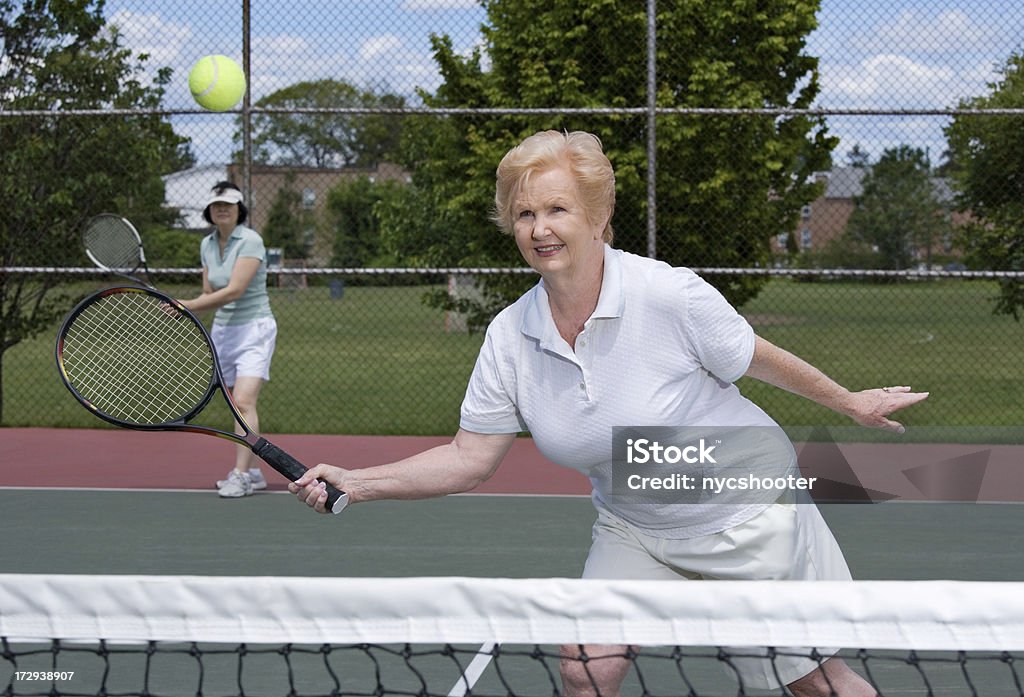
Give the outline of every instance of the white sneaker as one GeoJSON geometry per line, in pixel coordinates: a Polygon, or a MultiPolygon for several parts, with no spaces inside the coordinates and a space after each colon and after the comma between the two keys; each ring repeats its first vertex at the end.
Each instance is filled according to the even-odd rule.
{"type": "Polygon", "coordinates": [[[224,482],[223,486],[219,487],[218,493],[220,497],[229,498],[236,498],[248,496],[253,494],[253,486],[250,474],[236,471],[232,471],[224,482]]]}
{"type": "MultiPolygon", "coordinates": [[[[254,491],[262,490],[267,488],[267,482],[260,469],[253,468],[249,470],[250,480],[254,491]]],[[[229,479],[223,479],[216,482],[217,489],[222,489],[227,483],[229,479]]],[[[236,472],[233,468],[227,477],[230,477],[231,472],[236,472]]]]}

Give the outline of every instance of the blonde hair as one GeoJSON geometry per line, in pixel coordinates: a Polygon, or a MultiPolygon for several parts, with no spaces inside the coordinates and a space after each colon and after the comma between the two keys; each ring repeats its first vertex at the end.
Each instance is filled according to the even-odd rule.
{"type": "Polygon", "coordinates": [[[615,179],[612,165],[603,151],[601,141],[596,135],[584,131],[564,132],[550,130],[535,133],[507,152],[497,168],[495,202],[492,219],[504,233],[511,234],[514,226],[514,202],[532,174],[561,165],[568,165],[576,180],[579,197],[591,222],[607,219],[602,238],[608,244],[614,239],[611,219],[615,204],[615,179]]]}

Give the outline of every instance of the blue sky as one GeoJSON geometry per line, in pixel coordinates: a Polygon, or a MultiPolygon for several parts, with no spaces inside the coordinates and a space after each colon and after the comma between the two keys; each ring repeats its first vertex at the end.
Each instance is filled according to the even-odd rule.
{"type": "MultiPolygon", "coordinates": [[[[983,94],[1008,56],[1024,46],[1024,5],[1006,0],[822,0],[818,29],[808,38],[808,52],[821,57],[822,92],[816,105],[830,109],[941,108],[954,107],[959,99],[983,94]]],[[[430,54],[429,33],[449,34],[457,50],[468,51],[476,44],[485,15],[473,0],[320,0],[282,3],[254,0],[251,33],[253,52],[251,95],[254,100],[296,81],[336,76],[360,85],[409,94],[416,85],[431,90],[440,82],[430,54]]],[[[211,52],[241,57],[240,3],[235,0],[109,0],[106,11],[132,48],[152,54],[151,64],[174,67],[176,78],[167,98],[169,108],[195,108],[187,90],[187,72],[196,59],[211,52]]],[[[855,142],[877,157],[885,147],[906,143],[930,149],[936,162],[944,147],[941,116],[830,117],[830,130],[843,139],[834,156],[839,163],[855,142]]],[[[230,154],[234,119],[226,114],[175,118],[176,129],[192,138],[200,162],[225,161],[230,154]]]]}

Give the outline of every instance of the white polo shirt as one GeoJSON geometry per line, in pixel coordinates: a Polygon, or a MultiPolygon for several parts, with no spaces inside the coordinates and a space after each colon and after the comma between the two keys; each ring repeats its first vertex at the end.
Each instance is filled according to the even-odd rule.
{"type": "Polygon", "coordinates": [[[467,431],[488,434],[530,432],[541,452],[554,463],[580,470],[592,480],[594,504],[609,510],[652,535],[669,538],[688,538],[717,532],[750,519],[768,504],[618,504],[611,495],[612,428],[625,426],[778,427],[770,417],[742,395],[732,383],[746,372],[754,352],[754,331],[717,290],[690,270],[606,247],[602,285],[596,309],[577,338],[575,351],[561,338],[554,324],[543,280],[497,316],[489,326],[462,404],[460,426],[467,431]]]}

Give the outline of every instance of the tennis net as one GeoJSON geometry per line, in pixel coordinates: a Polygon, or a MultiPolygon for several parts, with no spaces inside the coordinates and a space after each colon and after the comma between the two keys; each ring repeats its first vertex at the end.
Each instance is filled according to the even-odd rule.
{"type": "MultiPolygon", "coordinates": [[[[883,695],[1024,695],[1020,662],[1024,657],[1024,584],[980,582],[727,582],[589,581],[570,579],[202,577],[0,574],[0,685],[3,695],[562,695],[559,645],[622,644],[630,664],[622,694],[660,696],[789,694],[783,687],[766,692],[746,684],[736,665],[738,660],[759,660],[770,674],[776,662],[797,651],[815,663],[827,660],[832,646],[883,695]]],[[[573,657],[592,666],[605,658],[573,657]]]]}

